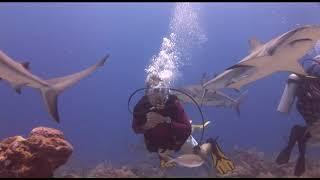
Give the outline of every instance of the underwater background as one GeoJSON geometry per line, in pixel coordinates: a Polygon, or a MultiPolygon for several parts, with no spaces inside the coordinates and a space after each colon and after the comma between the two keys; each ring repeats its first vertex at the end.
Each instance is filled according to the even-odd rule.
{"type": "MultiPolygon", "coordinates": [[[[91,75],[60,95],[58,101],[58,106],[61,120],[60,125],[53,121],[48,114],[40,93],[30,88],[23,88],[20,96],[5,82],[0,82],[0,139],[17,135],[26,136],[34,127],[41,126],[51,127],[63,131],[66,138],[74,147],[74,151],[66,166],[81,167],[92,167],[105,160],[117,165],[130,163],[148,158],[147,152],[137,148],[137,144],[142,144],[142,135],[136,135],[131,128],[132,116],[128,110],[127,103],[130,94],[137,89],[143,87],[146,76],[146,69],[164,45],[164,38],[170,39],[170,33],[175,32],[178,36],[177,47],[182,53],[181,57],[174,59],[178,65],[173,68],[175,75],[172,87],[178,87],[199,83],[202,73],[206,72],[211,75],[221,73],[226,68],[236,63],[249,53],[248,39],[255,37],[265,42],[298,26],[312,24],[320,24],[320,3],[191,3],[177,10],[177,3],[0,3],[0,49],[17,61],[29,61],[31,71],[43,79],[47,79],[73,73],[92,65],[109,52],[110,57],[104,65],[91,75]]],[[[285,144],[291,128],[295,124],[304,124],[303,119],[294,107],[289,115],[282,114],[276,111],[289,72],[279,72],[245,86],[242,91],[248,90],[248,94],[239,107],[241,112],[239,117],[234,109],[218,107],[203,107],[204,118],[213,122],[205,131],[205,138],[219,136],[219,141],[224,151],[229,152],[236,146],[247,148],[253,147],[270,155],[277,154],[285,144]]],[[[188,115],[195,123],[201,123],[200,115],[194,105],[184,105],[188,115]]],[[[131,110],[142,94],[135,95],[130,105],[131,110]]],[[[308,148],[308,156],[319,155],[315,150],[308,148]]],[[[320,47],[314,49],[310,56],[320,53],[320,47]]],[[[194,138],[200,139],[200,132],[194,138]]],[[[233,90],[231,94],[238,95],[233,90]]]]}

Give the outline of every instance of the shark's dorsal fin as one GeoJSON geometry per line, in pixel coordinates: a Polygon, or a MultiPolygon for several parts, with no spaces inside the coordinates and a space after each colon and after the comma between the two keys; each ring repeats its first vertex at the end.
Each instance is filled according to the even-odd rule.
{"type": "Polygon", "coordinates": [[[30,62],[20,62],[20,63],[25,69],[29,70],[29,68],[30,62]]]}
{"type": "Polygon", "coordinates": [[[205,71],[202,75],[201,80],[200,81],[202,87],[208,80],[208,76],[206,72],[205,71]]]}
{"type": "Polygon", "coordinates": [[[253,37],[249,40],[250,50],[250,52],[252,52],[263,45],[257,38],[253,37]]]}

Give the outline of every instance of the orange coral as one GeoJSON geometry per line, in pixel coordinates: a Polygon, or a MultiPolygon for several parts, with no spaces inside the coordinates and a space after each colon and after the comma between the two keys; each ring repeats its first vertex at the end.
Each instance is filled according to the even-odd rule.
{"type": "Polygon", "coordinates": [[[20,136],[16,136],[7,138],[0,142],[0,177],[52,177],[55,169],[64,164],[65,164],[72,153],[73,149],[72,145],[65,140],[62,132],[58,130],[50,128],[43,127],[39,127],[32,130],[30,134],[27,139],[20,136]]]}

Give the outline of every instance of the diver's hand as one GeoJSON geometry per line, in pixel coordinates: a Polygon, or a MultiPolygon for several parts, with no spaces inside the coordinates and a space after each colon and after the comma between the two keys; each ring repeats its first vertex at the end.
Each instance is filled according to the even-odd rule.
{"type": "Polygon", "coordinates": [[[148,130],[153,128],[157,125],[156,124],[149,121],[147,121],[142,128],[145,130],[148,130]]]}
{"type": "Polygon", "coordinates": [[[147,115],[147,119],[148,121],[152,121],[156,123],[163,123],[165,122],[170,123],[171,121],[170,117],[165,117],[160,114],[156,112],[149,112],[147,115]]]}
{"type": "Polygon", "coordinates": [[[155,112],[148,112],[146,118],[147,118],[147,122],[145,124],[143,128],[147,130],[155,127],[159,124],[162,123],[164,123],[166,118],[159,114],[155,112]]]}
{"type": "Polygon", "coordinates": [[[157,104],[155,108],[158,109],[164,109],[165,107],[165,105],[163,104],[157,104]]]}

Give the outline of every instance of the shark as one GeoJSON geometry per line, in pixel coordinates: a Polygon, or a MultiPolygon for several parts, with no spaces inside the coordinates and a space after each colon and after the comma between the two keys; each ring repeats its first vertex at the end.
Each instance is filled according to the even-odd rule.
{"type": "MultiPolygon", "coordinates": [[[[203,73],[200,83],[201,84],[189,85],[184,87],[178,88],[181,90],[191,95],[198,104],[207,106],[224,107],[230,107],[236,110],[239,116],[240,114],[240,109],[239,107],[241,103],[246,96],[248,91],[245,91],[240,94],[238,98],[234,98],[228,95],[221,91],[207,90],[203,87],[203,85],[209,78],[207,74],[208,73],[203,73]]],[[[179,99],[180,100],[184,103],[193,103],[190,98],[187,97],[179,93],[175,93],[179,99]]]]}
{"type": "Polygon", "coordinates": [[[44,102],[51,117],[58,123],[60,122],[57,103],[58,101],[58,95],[68,88],[72,87],[74,85],[82,79],[86,77],[95,71],[99,67],[103,66],[109,56],[109,53],[99,61],[91,66],[79,72],[65,76],[45,80],[37,76],[30,71],[29,66],[29,62],[19,62],[15,61],[4,52],[0,50],[0,76],[1,80],[7,81],[17,93],[21,94],[21,88],[26,86],[35,89],[39,90],[43,98],[44,102]]]}
{"type": "Polygon", "coordinates": [[[320,40],[320,25],[305,25],[291,30],[281,35],[276,37],[265,43],[263,43],[253,36],[249,41],[250,48],[249,54],[236,64],[226,69],[220,74],[204,84],[204,88],[216,90],[223,88],[231,88],[239,91],[241,87],[248,84],[280,71],[289,72],[305,76],[308,75],[298,61],[311,49],[315,46],[318,40],[320,40]]]}

